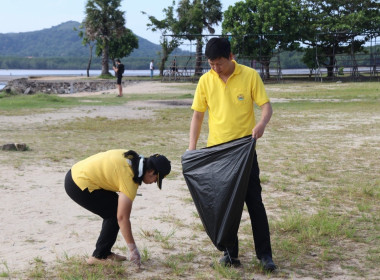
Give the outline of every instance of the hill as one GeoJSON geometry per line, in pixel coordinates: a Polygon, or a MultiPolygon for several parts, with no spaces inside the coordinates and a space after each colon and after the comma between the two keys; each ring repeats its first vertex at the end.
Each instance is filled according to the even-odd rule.
{"type": "MultiPolygon", "coordinates": [[[[72,69],[81,68],[87,63],[89,53],[89,48],[82,45],[82,39],[78,36],[78,32],[73,29],[79,27],[81,23],[73,21],[69,21],[50,28],[32,32],[12,33],[5,33],[0,34],[0,68],[40,68],[38,69],[50,68],[48,61],[52,64],[60,63],[67,66],[59,67],[72,69]],[[76,61],[80,66],[73,68],[76,61]]],[[[139,69],[143,63],[142,69],[146,69],[147,60],[158,59],[157,53],[161,51],[161,46],[153,43],[137,35],[139,43],[139,48],[133,51],[128,58],[128,64],[134,66],[126,67],[130,69],[139,69]]],[[[100,60],[95,58],[93,63],[97,63],[100,60]]],[[[183,52],[178,49],[177,54],[183,52]]]]}

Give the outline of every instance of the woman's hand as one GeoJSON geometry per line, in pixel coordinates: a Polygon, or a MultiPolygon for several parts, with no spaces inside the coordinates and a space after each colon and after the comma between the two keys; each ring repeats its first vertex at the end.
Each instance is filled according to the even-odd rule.
{"type": "Polygon", "coordinates": [[[141,257],[138,249],[136,245],[137,244],[132,243],[128,243],[127,245],[129,249],[130,254],[130,258],[129,260],[140,267],[141,265],[141,257]]]}
{"type": "Polygon", "coordinates": [[[130,220],[130,216],[132,208],[132,200],[128,198],[125,194],[121,193],[119,195],[117,217],[120,229],[121,232],[126,242],[129,249],[130,255],[130,261],[139,266],[140,268],[141,263],[141,259],[139,251],[136,245],[132,234],[132,230],[130,220]]]}

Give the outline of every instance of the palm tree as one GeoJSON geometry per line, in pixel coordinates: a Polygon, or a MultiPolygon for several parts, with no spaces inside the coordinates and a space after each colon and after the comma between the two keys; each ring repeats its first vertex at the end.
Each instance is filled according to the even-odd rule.
{"type": "Polygon", "coordinates": [[[123,37],[125,30],[125,23],[124,12],[119,9],[121,5],[121,0],[88,0],[86,7],[86,16],[84,21],[84,25],[87,38],[96,38],[97,43],[101,45],[102,53],[102,75],[110,75],[109,70],[109,44],[113,37],[114,38],[123,37]]]}

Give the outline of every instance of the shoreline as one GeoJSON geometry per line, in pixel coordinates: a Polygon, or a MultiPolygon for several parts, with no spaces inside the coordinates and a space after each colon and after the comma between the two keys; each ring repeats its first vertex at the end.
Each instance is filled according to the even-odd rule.
{"type": "Polygon", "coordinates": [[[90,79],[94,79],[94,80],[98,79],[97,76],[90,76],[90,77],[78,75],[11,75],[7,76],[3,75],[4,76],[0,75],[0,83],[6,83],[10,81],[22,78],[26,78],[32,80],[60,80],[58,81],[66,80],[75,80],[90,79]]]}
{"type": "Polygon", "coordinates": [[[24,75],[17,75],[1,76],[0,74],[0,84],[5,84],[10,81],[17,79],[24,78],[28,78],[28,76],[24,75]]]}

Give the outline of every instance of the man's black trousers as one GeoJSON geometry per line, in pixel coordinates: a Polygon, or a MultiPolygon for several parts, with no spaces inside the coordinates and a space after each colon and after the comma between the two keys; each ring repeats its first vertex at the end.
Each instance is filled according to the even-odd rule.
{"type": "MultiPolygon", "coordinates": [[[[260,172],[257,159],[257,155],[255,151],[250,178],[247,193],[245,200],[248,210],[250,216],[256,255],[260,259],[266,255],[272,257],[272,252],[271,247],[269,227],[266,212],[264,205],[262,201],[261,192],[262,190],[259,175],[260,172]]],[[[227,249],[229,254],[231,258],[237,258],[239,251],[239,245],[238,238],[236,235],[236,242],[234,246],[227,249]]],[[[227,255],[227,251],[225,251],[223,255],[227,255]]]]}

